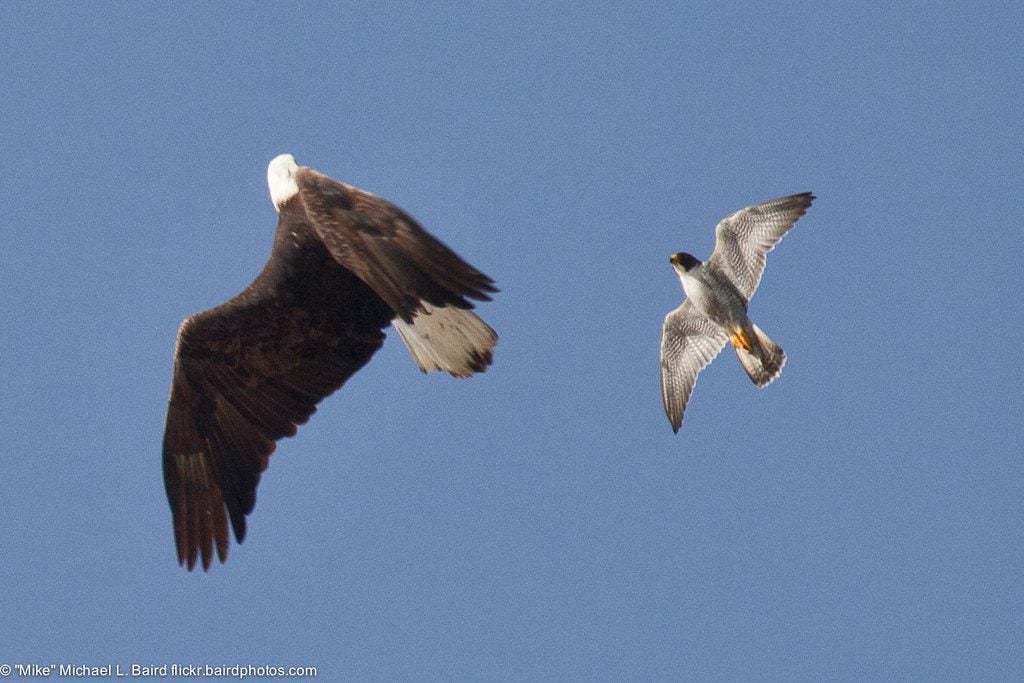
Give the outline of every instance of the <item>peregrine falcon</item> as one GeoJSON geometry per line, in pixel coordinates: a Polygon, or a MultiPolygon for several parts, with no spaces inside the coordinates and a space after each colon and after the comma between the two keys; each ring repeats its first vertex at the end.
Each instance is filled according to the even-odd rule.
{"type": "Polygon", "coordinates": [[[758,286],[765,266],[765,257],[805,212],[815,198],[811,193],[806,192],[764,202],[737,211],[717,224],[715,249],[707,262],[702,262],[689,254],[680,252],[670,256],[670,263],[679,275],[686,298],[684,303],[665,317],[661,343],[661,381],[663,405],[674,432],[678,432],[688,400],[700,371],[716,357],[729,340],[734,347],[740,363],[756,387],[765,387],[779,376],[786,360],[783,350],[752,322],[747,315],[748,303],[758,286]]]}

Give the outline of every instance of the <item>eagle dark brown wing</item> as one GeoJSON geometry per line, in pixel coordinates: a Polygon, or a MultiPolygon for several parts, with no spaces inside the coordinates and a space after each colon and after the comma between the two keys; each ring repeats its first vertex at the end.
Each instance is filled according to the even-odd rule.
{"type": "Polygon", "coordinates": [[[228,303],[185,319],[178,335],[163,451],[164,479],[172,513],[178,560],[191,570],[200,556],[204,570],[210,568],[214,546],[221,563],[226,559],[229,541],[227,523],[229,519],[238,543],[245,539],[246,517],[254,508],[256,487],[279,438],[296,434],[297,426],[306,422],[319,402],[365,365],[384,341],[382,330],[393,314],[364,285],[349,274],[337,272],[332,283],[340,301],[347,299],[352,304],[326,311],[315,306],[300,307],[248,290],[228,303]]]}
{"type": "Polygon", "coordinates": [[[450,306],[465,309],[474,308],[468,299],[490,301],[489,294],[497,291],[490,278],[466,262],[444,244],[426,231],[410,216],[390,202],[358,188],[334,180],[307,167],[300,167],[295,174],[295,180],[307,218],[336,260],[367,283],[407,323],[425,302],[435,307],[450,306]]]}

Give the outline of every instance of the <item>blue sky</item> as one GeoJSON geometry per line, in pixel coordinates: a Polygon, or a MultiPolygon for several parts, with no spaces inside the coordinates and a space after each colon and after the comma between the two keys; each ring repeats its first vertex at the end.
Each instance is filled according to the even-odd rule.
{"type": "Polygon", "coordinates": [[[407,3],[226,5],[6,3],[0,6],[0,131],[4,153],[0,295],[3,383],[0,582],[4,584],[0,663],[317,665],[322,678],[1024,678],[1024,503],[1020,270],[1024,140],[1023,13],[1018,4],[780,4],[512,5],[407,3]],[[175,333],[183,317],[230,298],[255,276],[268,254],[276,220],[265,185],[265,164],[280,153],[393,200],[496,281],[502,292],[479,312],[501,335],[493,369],[468,381],[419,373],[396,337],[270,459],[245,543],[206,575],[177,567],[159,463],[175,333]],[[679,434],[674,436],[659,404],[658,347],[662,319],[683,297],[667,257],[676,250],[709,255],[716,221],[749,203],[810,189],[819,199],[770,258],[750,315],[790,356],[781,379],[757,391],[727,351],[701,375],[679,434]]]}

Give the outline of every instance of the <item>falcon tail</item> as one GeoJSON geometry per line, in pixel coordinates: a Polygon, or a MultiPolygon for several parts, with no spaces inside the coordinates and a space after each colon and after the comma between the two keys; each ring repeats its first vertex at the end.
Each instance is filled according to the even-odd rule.
{"type": "Polygon", "coordinates": [[[416,313],[411,322],[405,322],[399,317],[394,318],[393,323],[420,369],[425,373],[433,370],[444,371],[456,377],[468,377],[477,372],[483,372],[492,362],[493,349],[497,341],[497,335],[488,325],[470,310],[449,306],[436,308],[424,303],[423,310],[416,313]]]}
{"type": "Polygon", "coordinates": [[[786,360],[786,356],[782,349],[755,325],[751,323],[750,329],[757,340],[749,340],[749,331],[737,331],[732,337],[735,350],[739,361],[754,384],[759,387],[765,387],[780,375],[786,360]]]}

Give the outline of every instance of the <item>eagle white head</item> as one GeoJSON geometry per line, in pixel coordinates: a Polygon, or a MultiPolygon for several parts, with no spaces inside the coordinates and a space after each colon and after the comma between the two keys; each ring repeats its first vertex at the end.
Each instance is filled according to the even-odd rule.
{"type": "Polygon", "coordinates": [[[285,202],[299,192],[294,175],[299,168],[291,154],[284,153],[277,156],[269,162],[267,173],[267,178],[270,195],[276,211],[280,212],[280,208],[285,202]]]}

